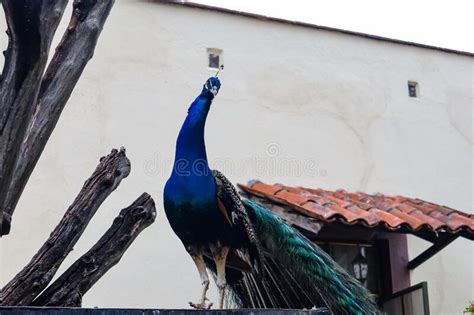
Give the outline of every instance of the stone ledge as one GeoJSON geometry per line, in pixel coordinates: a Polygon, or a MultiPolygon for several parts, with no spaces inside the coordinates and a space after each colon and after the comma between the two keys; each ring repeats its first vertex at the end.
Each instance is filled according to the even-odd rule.
{"type": "Polygon", "coordinates": [[[330,315],[330,312],[326,309],[299,310],[265,309],[240,309],[218,310],[198,310],[176,309],[130,309],[94,308],[77,308],[51,307],[0,307],[0,315],[199,315],[197,314],[204,315],[330,315]]]}

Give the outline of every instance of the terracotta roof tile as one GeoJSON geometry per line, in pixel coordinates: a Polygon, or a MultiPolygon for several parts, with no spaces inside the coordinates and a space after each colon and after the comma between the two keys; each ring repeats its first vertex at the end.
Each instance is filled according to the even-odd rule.
{"type": "Polygon", "coordinates": [[[252,186],[252,190],[253,189],[263,195],[272,195],[276,192],[283,189],[281,188],[283,187],[279,186],[268,185],[258,182],[256,184],[252,186]]]}
{"type": "Polygon", "coordinates": [[[462,231],[474,235],[474,215],[465,213],[448,207],[428,202],[420,199],[401,196],[391,196],[380,194],[372,195],[358,192],[352,193],[341,189],[336,191],[320,189],[286,186],[278,184],[270,185],[254,180],[249,186],[239,185],[242,190],[250,194],[258,196],[279,204],[285,205],[295,211],[322,221],[331,222],[338,221],[344,224],[358,224],[369,227],[383,227],[391,231],[397,230],[403,227],[409,230],[416,231],[422,230],[436,232],[445,232],[456,233],[462,231]]]}
{"type": "Polygon", "coordinates": [[[398,229],[402,224],[406,224],[408,223],[404,220],[396,216],[389,213],[376,208],[371,208],[368,212],[372,213],[381,219],[382,223],[383,221],[389,229],[394,230],[398,229]]]}
{"type": "MultiPolygon", "coordinates": [[[[448,215],[454,212],[456,212],[456,210],[449,208],[445,206],[438,206],[431,210],[434,211],[438,211],[444,214],[444,215],[448,215]]],[[[471,215],[472,217],[472,214],[471,215]]]]}
{"type": "Polygon", "coordinates": [[[338,204],[329,204],[325,207],[327,207],[333,210],[342,216],[348,223],[352,223],[356,220],[361,219],[361,217],[360,215],[346,209],[337,205],[338,204]]]}
{"type": "Polygon", "coordinates": [[[339,213],[329,208],[322,206],[318,204],[313,201],[308,201],[308,202],[302,205],[301,206],[301,207],[309,212],[314,214],[315,215],[310,215],[320,219],[325,220],[329,220],[333,217],[337,215],[341,215],[339,213]]]}
{"type": "Polygon", "coordinates": [[[417,211],[417,208],[411,205],[407,204],[398,203],[393,206],[395,207],[401,211],[406,213],[409,214],[415,211],[417,211]]]}
{"type": "Polygon", "coordinates": [[[306,202],[307,202],[308,198],[299,194],[292,193],[287,191],[288,190],[280,190],[273,194],[278,198],[281,199],[288,203],[300,205],[306,202]]]}
{"type": "Polygon", "coordinates": [[[463,227],[467,227],[474,231],[474,221],[473,219],[459,214],[460,213],[454,212],[456,213],[452,213],[449,215],[451,224],[453,225],[457,224],[456,229],[463,227]]]}
{"type": "Polygon", "coordinates": [[[358,207],[354,205],[350,205],[347,209],[359,215],[362,220],[365,221],[366,225],[371,226],[377,225],[378,224],[383,221],[380,217],[373,213],[369,211],[363,210],[358,207]]]}
{"type": "Polygon", "coordinates": [[[426,223],[434,230],[438,230],[442,228],[446,228],[446,224],[443,222],[435,218],[425,214],[419,210],[418,210],[411,212],[410,215],[421,220],[426,223]]]}
{"type": "Polygon", "coordinates": [[[412,229],[416,231],[422,228],[423,227],[429,227],[427,223],[420,219],[416,217],[401,211],[397,209],[395,209],[391,211],[390,210],[390,214],[394,215],[405,221],[411,228],[412,229]]]}
{"type": "Polygon", "coordinates": [[[449,215],[445,215],[442,213],[438,211],[433,211],[430,215],[433,217],[446,224],[451,231],[457,231],[461,229],[462,228],[471,229],[469,230],[474,231],[474,220],[473,218],[460,215],[457,213],[452,213],[449,215]]]}
{"type": "Polygon", "coordinates": [[[340,199],[336,197],[331,196],[327,196],[326,198],[334,202],[341,207],[345,208],[350,206],[353,205],[352,203],[343,199],[340,199]]]}

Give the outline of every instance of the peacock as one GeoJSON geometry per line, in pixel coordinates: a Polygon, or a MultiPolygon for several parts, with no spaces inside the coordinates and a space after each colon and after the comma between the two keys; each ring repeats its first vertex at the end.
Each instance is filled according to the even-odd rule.
{"type": "Polygon", "coordinates": [[[379,314],[374,298],[367,289],[330,258],[324,251],[267,209],[249,200],[241,198],[232,184],[220,171],[210,169],[206,152],[204,136],[206,119],[212,102],[221,87],[220,81],[216,75],[206,80],[201,92],[188,109],[188,113],[177,138],[175,159],[171,175],[167,181],[164,190],[164,207],[166,215],[173,230],[180,239],[197,267],[202,285],[201,295],[196,303],[189,302],[192,307],[200,309],[208,309],[213,304],[206,304],[209,285],[208,268],[214,277],[219,293],[218,308],[223,308],[225,300],[240,308],[292,308],[297,309],[325,306],[334,314],[379,314]]]}

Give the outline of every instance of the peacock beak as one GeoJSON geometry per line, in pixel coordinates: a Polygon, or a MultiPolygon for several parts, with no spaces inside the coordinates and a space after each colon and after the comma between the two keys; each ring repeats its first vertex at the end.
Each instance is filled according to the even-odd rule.
{"type": "Polygon", "coordinates": [[[215,97],[218,93],[218,89],[217,86],[212,86],[210,90],[210,91],[215,97]]]}

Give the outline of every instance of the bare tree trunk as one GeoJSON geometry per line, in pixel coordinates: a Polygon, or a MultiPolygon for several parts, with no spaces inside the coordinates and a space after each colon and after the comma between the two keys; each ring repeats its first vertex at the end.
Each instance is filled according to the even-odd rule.
{"type": "Polygon", "coordinates": [[[91,60],[100,33],[111,9],[114,1],[106,0],[89,0],[87,1],[74,1],[73,12],[69,25],[49,65],[42,80],[38,98],[32,118],[29,123],[28,132],[21,146],[22,157],[18,159],[14,171],[14,175],[9,185],[9,190],[3,208],[11,216],[22,192],[59,118],[64,107],[90,58],[91,60]]]}
{"type": "MultiPolygon", "coordinates": [[[[2,5],[5,12],[8,29],[9,44],[5,54],[5,61],[0,84],[0,210],[5,211],[4,206],[16,161],[20,155],[20,148],[31,117],[41,84],[41,79],[47,60],[51,42],[68,0],[55,1],[51,0],[40,1],[22,0],[3,0],[2,5]]],[[[6,211],[10,216],[12,212],[6,211]]],[[[0,219],[4,218],[3,212],[0,219]]]]}
{"type": "Polygon", "coordinates": [[[140,232],[154,222],[156,215],[155,206],[153,200],[148,194],[144,193],[131,205],[121,211],[119,216],[114,220],[112,225],[93,247],[73,264],[31,304],[35,306],[69,306],[80,307],[82,302],[82,297],[109,269],[119,262],[124,253],[140,232]]]}
{"type": "MultiPolygon", "coordinates": [[[[62,111],[87,63],[92,57],[99,36],[115,0],[74,0],[72,17],[51,61],[45,70],[51,43],[68,0],[1,0],[8,26],[9,46],[5,53],[5,62],[0,82],[0,236],[9,234],[11,217],[27,182],[60,116],[62,111]]],[[[78,240],[100,205],[130,172],[130,163],[123,150],[112,150],[108,156],[102,158],[96,169],[48,239],[30,261],[0,292],[0,305],[8,306],[37,305],[80,305],[82,297],[96,281],[120,260],[126,250],[142,230],[154,222],[156,214],[153,200],[146,192],[127,208],[123,209],[110,228],[94,246],[38,297],[51,281],[59,267],[78,240]]]]}
{"type": "Polygon", "coordinates": [[[58,225],[44,244],[32,259],[0,292],[0,298],[2,305],[29,305],[38,294],[44,290],[55,274],[63,260],[72,249],[96,211],[109,194],[114,191],[123,179],[129,175],[130,169],[130,163],[123,148],[119,151],[114,149],[108,156],[102,157],[99,164],[93,174],[85,183],[79,194],[71,205],[58,225]]]}
{"type": "Polygon", "coordinates": [[[73,5],[73,13],[68,27],[43,77],[43,73],[47,59],[51,41],[68,0],[45,0],[41,1],[29,0],[4,0],[3,5],[7,20],[10,43],[6,53],[6,58],[0,88],[0,236],[8,234],[11,217],[23,190],[57,122],[63,109],[87,63],[92,56],[100,33],[115,0],[74,0],[73,5]],[[8,221],[2,225],[3,219],[8,221]]]}

